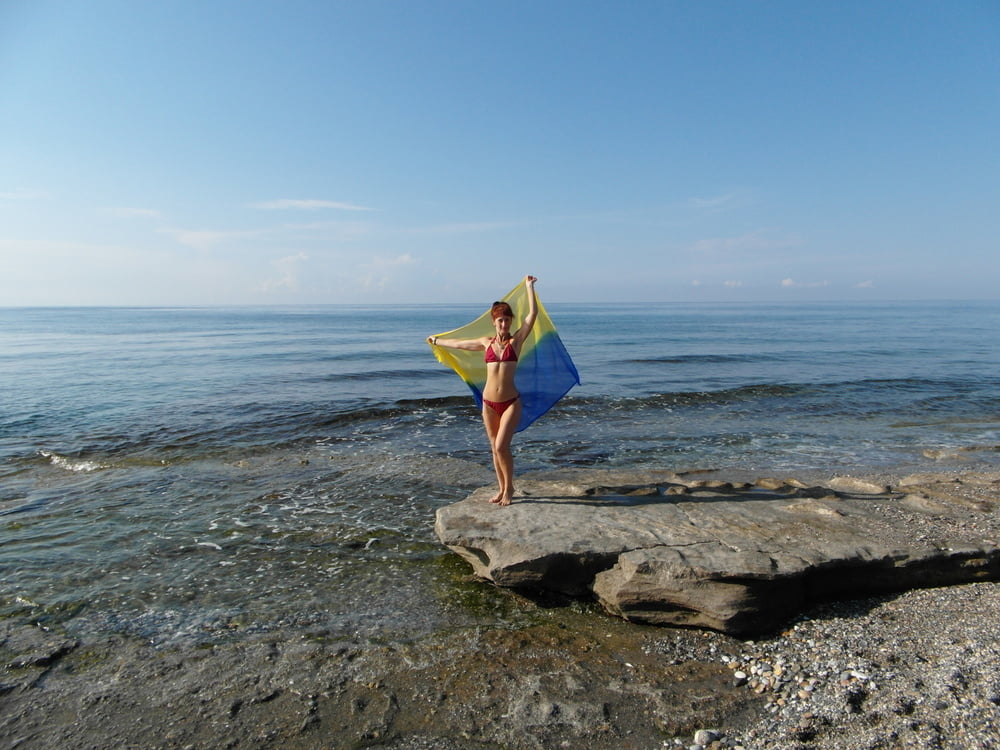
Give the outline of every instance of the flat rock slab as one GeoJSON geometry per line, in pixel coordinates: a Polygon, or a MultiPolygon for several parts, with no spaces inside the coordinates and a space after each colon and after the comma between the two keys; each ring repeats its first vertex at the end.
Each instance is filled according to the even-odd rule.
{"type": "Polygon", "coordinates": [[[547,480],[521,481],[519,495],[510,507],[493,506],[487,489],[437,511],[436,532],[441,542],[470,562],[476,574],[501,586],[527,591],[596,598],[608,611],[632,621],[658,625],[704,627],[738,636],[770,632],[812,602],[1000,578],[1000,524],[994,508],[1000,497],[1000,473],[961,476],[920,475],[903,479],[894,487],[851,477],[836,477],[816,486],[790,479],[762,479],[737,483],[657,471],[630,475],[578,470],[547,480]]]}

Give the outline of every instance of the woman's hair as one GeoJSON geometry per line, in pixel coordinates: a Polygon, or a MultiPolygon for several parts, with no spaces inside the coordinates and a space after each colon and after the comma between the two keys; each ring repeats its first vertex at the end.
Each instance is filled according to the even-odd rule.
{"type": "Polygon", "coordinates": [[[513,318],[513,310],[507,302],[497,301],[493,303],[491,310],[491,319],[495,320],[501,316],[513,318]]]}

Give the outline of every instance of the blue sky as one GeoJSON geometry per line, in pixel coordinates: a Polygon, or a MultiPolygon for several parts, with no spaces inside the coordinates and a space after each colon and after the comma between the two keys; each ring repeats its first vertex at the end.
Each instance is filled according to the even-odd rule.
{"type": "Polygon", "coordinates": [[[4,0],[0,5],[0,305],[149,305],[488,302],[533,272],[545,301],[606,301],[998,298],[1000,262],[1000,5],[995,2],[683,2],[265,1],[4,0]]]}

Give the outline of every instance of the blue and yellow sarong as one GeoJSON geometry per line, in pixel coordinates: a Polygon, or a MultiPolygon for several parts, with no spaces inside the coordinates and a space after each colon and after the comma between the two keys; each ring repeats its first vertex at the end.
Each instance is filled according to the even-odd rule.
{"type": "MultiPolygon", "coordinates": [[[[580,383],[579,375],[550,318],[536,293],[537,317],[531,332],[522,346],[515,375],[515,384],[522,402],[522,413],[516,431],[522,431],[544,414],[575,385],[580,383]]],[[[443,364],[453,369],[471,389],[478,407],[482,409],[482,391],[486,384],[487,371],[483,352],[453,349],[430,345],[435,357],[443,364]]],[[[438,334],[439,338],[472,339],[495,336],[495,329],[489,310],[471,323],[454,330],[438,334]]],[[[523,282],[503,298],[513,309],[515,331],[528,313],[528,293],[527,284],[523,282]]]]}

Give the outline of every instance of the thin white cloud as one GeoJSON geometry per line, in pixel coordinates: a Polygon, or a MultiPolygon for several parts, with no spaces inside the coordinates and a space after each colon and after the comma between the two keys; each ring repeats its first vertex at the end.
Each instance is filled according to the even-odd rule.
{"type": "Polygon", "coordinates": [[[346,202],[312,199],[279,199],[252,204],[253,208],[265,210],[307,210],[311,211],[325,209],[330,209],[346,211],[371,211],[371,208],[346,202]]]}
{"type": "Polygon", "coordinates": [[[809,282],[798,282],[789,277],[781,281],[780,285],[785,288],[814,288],[825,287],[829,285],[829,281],[809,282]]]}
{"type": "Polygon", "coordinates": [[[738,288],[743,286],[743,282],[738,280],[728,280],[724,282],[724,286],[731,288],[738,288]]]}
{"type": "Polygon", "coordinates": [[[857,283],[854,288],[863,289],[873,288],[874,284],[872,280],[868,280],[857,283]]]}

